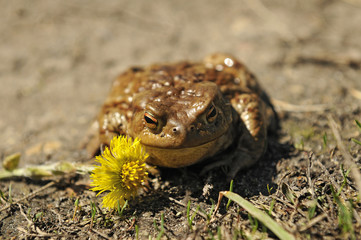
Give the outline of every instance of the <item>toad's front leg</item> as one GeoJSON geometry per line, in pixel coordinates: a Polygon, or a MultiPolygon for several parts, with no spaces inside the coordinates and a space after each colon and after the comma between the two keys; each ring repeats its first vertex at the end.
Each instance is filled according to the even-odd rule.
{"type": "Polygon", "coordinates": [[[231,104],[238,114],[237,124],[236,128],[239,136],[235,147],[231,153],[225,153],[223,157],[218,161],[206,166],[203,170],[203,173],[213,168],[220,166],[227,166],[229,167],[227,175],[227,179],[229,180],[233,179],[238,172],[242,169],[250,166],[257,162],[264,154],[267,144],[267,122],[265,111],[265,104],[259,97],[257,94],[249,93],[243,93],[236,96],[231,100],[231,104]]]}

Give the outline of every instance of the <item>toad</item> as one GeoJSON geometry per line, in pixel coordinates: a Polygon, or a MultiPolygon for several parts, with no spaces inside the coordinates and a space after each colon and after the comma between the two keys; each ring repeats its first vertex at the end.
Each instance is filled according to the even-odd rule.
{"type": "Polygon", "coordinates": [[[142,145],[149,154],[148,164],[171,168],[185,167],[196,163],[208,161],[203,170],[204,172],[216,167],[224,165],[228,166],[228,179],[233,178],[240,169],[251,166],[261,158],[265,151],[267,143],[267,129],[276,118],[276,114],[267,96],[260,86],[255,77],[244,65],[232,56],[224,54],[207,55],[202,62],[190,62],[186,61],[170,64],[156,64],[146,67],[133,67],[125,71],[114,81],[109,94],[98,116],[98,133],[87,146],[88,151],[92,154],[101,146],[109,145],[111,139],[118,135],[124,135],[140,139],[142,145]]]}

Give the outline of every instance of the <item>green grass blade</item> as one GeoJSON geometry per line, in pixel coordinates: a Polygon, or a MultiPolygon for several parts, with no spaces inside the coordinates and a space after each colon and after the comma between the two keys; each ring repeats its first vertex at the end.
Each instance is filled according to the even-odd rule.
{"type": "Polygon", "coordinates": [[[357,120],[355,120],[356,123],[359,129],[361,130],[361,123],[357,120]]]}
{"type": "Polygon", "coordinates": [[[352,141],[359,145],[361,145],[361,142],[353,138],[352,137],[352,141]]]}
{"type": "Polygon", "coordinates": [[[327,149],[328,139],[327,140],[327,135],[328,134],[324,133],[323,138],[323,149],[327,149]]]}
{"type": "Polygon", "coordinates": [[[186,212],[188,224],[191,230],[192,228],[192,223],[190,215],[190,201],[189,199],[187,206],[187,212],[186,212]]]}
{"type": "Polygon", "coordinates": [[[159,234],[158,234],[156,239],[159,240],[160,240],[163,235],[165,231],[164,226],[164,213],[161,213],[161,223],[160,230],[159,234]]]}
{"type": "Polygon", "coordinates": [[[294,204],[295,204],[295,199],[294,201],[295,197],[294,194],[288,185],[284,183],[282,183],[281,188],[282,192],[286,197],[288,200],[294,204]]]}
{"type": "Polygon", "coordinates": [[[269,210],[268,209],[268,214],[271,218],[272,215],[272,213],[274,206],[274,205],[276,201],[275,199],[272,199],[269,210]]]}
{"type": "Polygon", "coordinates": [[[10,203],[12,203],[12,185],[10,182],[9,186],[8,201],[10,203]]]}
{"type": "MultiPolygon", "coordinates": [[[[7,200],[3,192],[0,190],[0,198],[4,200],[6,203],[7,201],[7,200]]],[[[213,207],[213,203],[212,201],[212,205],[213,207]]],[[[0,202],[1,202],[1,201],[0,200],[0,202]]]]}
{"type": "Polygon", "coordinates": [[[339,196],[335,191],[334,187],[331,184],[331,188],[332,194],[337,205],[339,210],[338,216],[339,226],[343,233],[349,233],[350,235],[350,239],[356,239],[356,238],[352,221],[353,221],[352,208],[352,207],[351,203],[349,208],[343,203],[342,202],[339,196]]]}
{"type": "Polygon", "coordinates": [[[136,240],[140,239],[139,238],[139,229],[138,225],[135,225],[135,230],[136,240]]]}
{"type": "MultiPolygon", "coordinates": [[[[231,180],[230,185],[230,187],[229,192],[233,192],[233,180],[231,180]]],[[[230,198],[226,206],[226,210],[227,212],[230,205],[231,201],[230,198]]]]}
{"type": "Polygon", "coordinates": [[[251,203],[237,194],[227,191],[225,193],[224,191],[224,196],[237,203],[238,204],[247,211],[255,218],[262,223],[277,236],[282,240],[286,240],[295,239],[294,236],[289,233],[285,230],[267,214],[262,211],[258,209],[251,203]]]}

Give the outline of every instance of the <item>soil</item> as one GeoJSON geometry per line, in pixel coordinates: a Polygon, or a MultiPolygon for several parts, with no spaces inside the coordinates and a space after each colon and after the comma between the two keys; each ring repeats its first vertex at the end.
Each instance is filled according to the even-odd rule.
{"type": "MultiPolygon", "coordinates": [[[[112,81],[121,71],[131,66],[182,60],[199,60],[209,53],[218,52],[230,53],[243,61],[255,74],[272,99],[279,114],[281,127],[278,134],[270,136],[268,150],[263,159],[254,166],[239,173],[234,181],[233,191],[250,201],[260,209],[266,209],[281,226],[299,239],[324,239],[361,238],[361,211],[359,175],[361,156],[361,147],[351,139],[361,140],[361,134],[354,120],[361,120],[361,30],[361,2],[356,0],[272,1],[207,1],[203,0],[191,1],[100,1],[22,0],[2,1],[0,11],[0,143],[1,158],[17,152],[21,153],[20,167],[49,164],[62,161],[89,163],[84,151],[79,147],[108,92],[112,81]],[[353,163],[359,167],[347,173],[353,163]],[[343,140],[336,142],[338,132],[343,140]],[[352,213],[348,219],[345,213],[352,213]]],[[[20,177],[0,180],[0,189],[3,194],[0,201],[0,239],[68,239],[76,237],[80,239],[148,239],[161,234],[161,218],[164,218],[162,239],[195,239],[277,238],[271,231],[266,229],[234,202],[226,211],[226,200],[222,201],[220,210],[211,222],[196,213],[191,228],[187,220],[187,204],[190,200],[192,210],[198,207],[209,213],[220,191],[229,190],[229,185],[221,168],[199,177],[199,166],[183,169],[161,169],[161,175],[150,179],[148,192],[133,200],[121,215],[101,208],[101,199],[89,190],[89,176],[76,174],[38,179],[20,177]],[[92,206],[96,206],[96,213],[92,220],[92,206]],[[74,210],[76,198],[81,206],[74,210]]]]}

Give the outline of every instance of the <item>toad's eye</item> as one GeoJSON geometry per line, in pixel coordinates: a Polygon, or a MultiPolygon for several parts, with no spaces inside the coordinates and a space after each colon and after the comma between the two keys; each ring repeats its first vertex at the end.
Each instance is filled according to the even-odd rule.
{"type": "Polygon", "coordinates": [[[144,115],[145,124],[149,129],[153,130],[157,129],[158,124],[158,120],[151,114],[147,112],[144,115]]]}
{"type": "Polygon", "coordinates": [[[216,107],[212,104],[209,108],[209,109],[206,116],[207,122],[210,123],[214,122],[217,117],[218,113],[216,107]]]}

